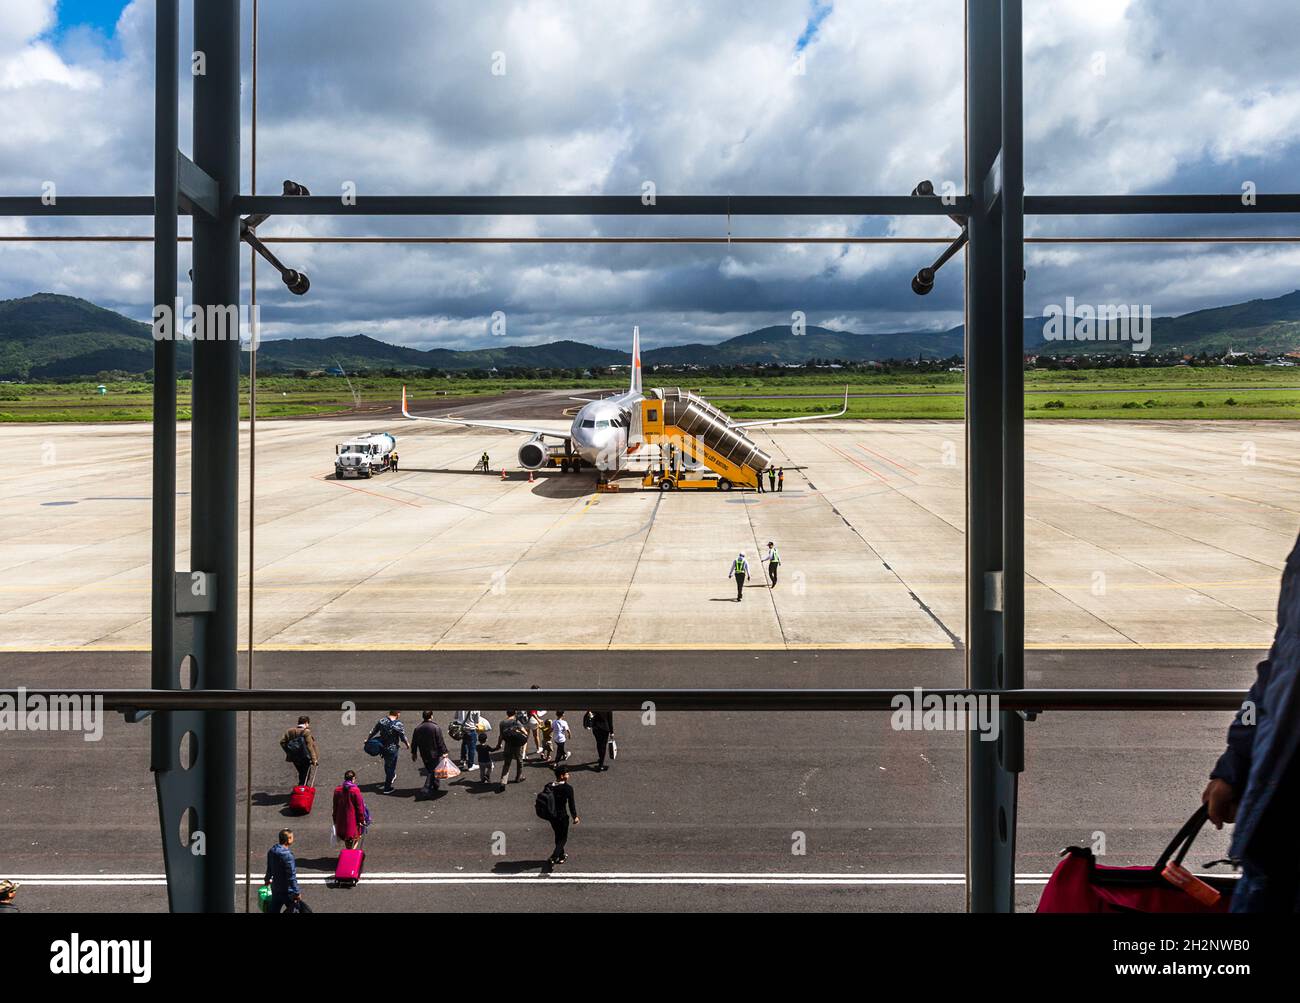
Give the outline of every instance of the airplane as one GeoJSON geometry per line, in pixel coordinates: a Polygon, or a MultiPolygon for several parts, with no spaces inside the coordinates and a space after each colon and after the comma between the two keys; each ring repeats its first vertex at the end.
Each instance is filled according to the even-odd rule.
{"type": "MultiPolygon", "coordinates": [[[[639,326],[633,326],[630,386],[623,393],[603,399],[571,398],[585,403],[575,414],[568,432],[509,421],[476,420],[466,418],[417,416],[409,412],[405,384],[402,389],[401,410],[407,419],[470,427],[488,428],[528,434],[532,437],[520,447],[518,453],[519,466],[528,470],[538,470],[554,459],[564,472],[576,471],[585,466],[596,468],[603,480],[626,466],[633,413],[646,398],[642,385],[642,368],[639,341],[639,326]],[[561,440],[556,445],[547,444],[546,439],[561,440]]],[[[730,427],[737,429],[840,417],[847,412],[848,390],[846,385],[843,405],[839,412],[730,423],[730,427]]]]}

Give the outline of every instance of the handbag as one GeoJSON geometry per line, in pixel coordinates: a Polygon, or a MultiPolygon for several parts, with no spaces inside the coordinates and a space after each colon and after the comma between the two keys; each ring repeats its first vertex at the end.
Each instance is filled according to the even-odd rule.
{"type": "Polygon", "coordinates": [[[618,748],[617,743],[613,737],[611,736],[608,741],[608,753],[611,760],[616,760],[618,753],[618,748]]]}
{"type": "Polygon", "coordinates": [[[379,756],[383,754],[384,750],[384,744],[380,737],[377,735],[368,739],[363,746],[363,751],[370,756],[379,756]]]}
{"type": "Polygon", "coordinates": [[[1203,804],[1179,830],[1152,867],[1119,867],[1099,865],[1090,848],[1071,846],[1061,851],[1064,859],[1057,865],[1044,890],[1036,911],[1040,913],[1224,913],[1228,910],[1236,879],[1222,876],[1191,877],[1191,890],[1175,885],[1163,874],[1168,866],[1180,872],[1183,859],[1208,818],[1208,808],[1203,804]]]}

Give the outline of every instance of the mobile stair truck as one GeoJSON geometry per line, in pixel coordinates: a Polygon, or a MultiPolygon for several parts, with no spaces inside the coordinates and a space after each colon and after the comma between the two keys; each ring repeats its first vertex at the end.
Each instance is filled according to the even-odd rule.
{"type": "Polygon", "coordinates": [[[376,473],[391,469],[396,440],[391,434],[383,432],[370,432],[336,445],[335,478],[341,480],[351,477],[370,478],[376,473]]]}
{"type": "Polygon", "coordinates": [[[641,436],[644,443],[658,446],[659,464],[648,469],[642,482],[644,487],[657,487],[662,491],[678,489],[708,489],[728,491],[735,487],[757,489],[759,476],[771,465],[771,457],[757,446],[741,429],[735,427],[726,414],[697,395],[677,388],[649,390],[641,405],[641,436]],[[685,469],[678,457],[689,458],[713,473],[701,476],[697,471],[685,469]]]}

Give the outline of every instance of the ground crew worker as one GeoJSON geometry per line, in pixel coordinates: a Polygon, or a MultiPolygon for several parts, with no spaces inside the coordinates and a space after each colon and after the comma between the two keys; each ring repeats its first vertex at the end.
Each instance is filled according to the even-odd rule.
{"type": "Polygon", "coordinates": [[[390,455],[390,463],[392,471],[398,471],[399,454],[394,450],[390,455]]]}
{"type": "Polygon", "coordinates": [[[749,572],[749,567],[743,552],[740,552],[732,562],[728,577],[735,579],[737,588],[737,602],[742,601],[745,582],[749,572]]]}
{"type": "Polygon", "coordinates": [[[764,476],[764,471],[759,471],[757,478],[757,493],[764,493],[764,488],[763,484],[764,476]]]}
{"type": "Polygon", "coordinates": [[[778,567],[781,562],[779,555],[772,541],[768,541],[768,551],[764,558],[767,564],[767,569],[771,587],[775,587],[777,583],[778,573],[778,567]]]}
{"type": "Polygon", "coordinates": [[[781,466],[778,470],[778,478],[777,491],[782,493],[784,485],[784,470],[781,466]]]}
{"type": "Polygon", "coordinates": [[[776,468],[771,466],[768,470],[769,484],[769,490],[775,491],[776,487],[776,468]]]}
{"type": "Polygon", "coordinates": [[[479,461],[482,469],[485,473],[490,471],[490,462],[488,453],[484,451],[479,461]]]}

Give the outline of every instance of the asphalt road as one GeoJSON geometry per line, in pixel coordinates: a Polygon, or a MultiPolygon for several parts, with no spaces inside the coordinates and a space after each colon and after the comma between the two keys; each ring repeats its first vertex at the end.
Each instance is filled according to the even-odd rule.
{"type": "MultiPolygon", "coordinates": [[[[524,910],[540,913],[588,910],[945,911],[963,908],[964,734],[893,731],[886,714],[661,713],[652,724],[626,713],[615,716],[621,756],[608,773],[591,772],[594,746],[574,708],[574,784],[582,823],[571,835],[569,863],[549,878],[540,876],[551,836],[531,804],[549,771],[537,765],[503,792],[463,776],[437,801],[416,799],[421,780],[407,756],[400,763],[396,795],[379,795],[380,763],[359,751],[374,714],[346,727],[335,715],[314,715],[322,756],[317,809],[307,818],[286,818],[285,807],[293,776],[276,743],[293,716],[254,714],[252,841],[255,877],[280,826],[294,827],[306,896],[317,911],[524,910]],[[368,843],[367,876],[355,890],[326,887],[336,853],[329,842],[329,792],[346,768],[358,769],[375,821],[368,843]]],[[[134,911],[166,908],[153,781],[148,771],[149,726],[111,718],[99,743],[66,733],[1,732],[0,874],[25,880],[20,904],[29,911],[134,911]]],[[[1061,846],[1105,838],[1107,863],[1149,863],[1194,807],[1229,720],[1227,713],[1104,713],[1046,714],[1028,727],[1027,770],[1021,781],[1018,908],[1031,910],[1061,846]]],[[[558,651],[262,653],[256,661],[257,686],[542,686],[799,687],[961,685],[961,652],[889,651],[615,653],[558,651]]],[[[1036,686],[1242,687],[1252,680],[1256,655],[1238,651],[1033,651],[1028,654],[1029,683],[1036,686]]],[[[147,655],[136,653],[5,654],[0,654],[0,677],[9,685],[122,687],[148,685],[147,655]]],[[[1211,833],[1199,840],[1191,859],[1200,863],[1224,855],[1227,833],[1211,833]]],[[[403,708],[409,730],[420,719],[416,708],[403,708]]]]}

